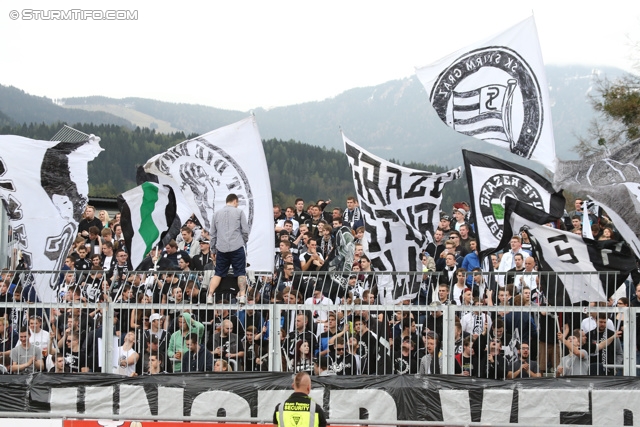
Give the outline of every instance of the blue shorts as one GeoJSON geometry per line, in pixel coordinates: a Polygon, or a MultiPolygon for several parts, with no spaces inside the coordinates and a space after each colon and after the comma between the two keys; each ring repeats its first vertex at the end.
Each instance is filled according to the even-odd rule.
{"type": "Polygon", "coordinates": [[[233,277],[246,276],[246,255],[244,247],[243,247],[231,252],[222,252],[218,251],[216,258],[215,275],[221,277],[225,277],[227,276],[230,264],[233,268],[233,277]]]}

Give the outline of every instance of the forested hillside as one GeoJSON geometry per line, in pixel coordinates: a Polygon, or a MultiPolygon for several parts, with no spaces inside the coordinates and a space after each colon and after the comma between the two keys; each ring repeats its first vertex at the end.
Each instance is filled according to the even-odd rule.
{"type": "MultiPolygon", "coordinates": [[[[298,142],[272,139],[263,142],[266,158],[268,164],[274,203],[278,203],[284,206],[292,204],[296,197],[301,197],[308,201],[320,199],[332,199],[334,206],[345,207],[346,196],[355,194],[352,178],[347,159],[343,152],[333,149],[327,149],[298,142]]],[[[136,166],[143,164],[151,157],[184,140],[198,135],[186,135],[181,132],[162,134],[147,128],[130,129],[123,126],[109,125],[75,124],[73,127],[85,133],[99,136],[104,150],[89,166],[90,195],[94,197],[114,197],[136,185],[136,166]]],[[[16,126],[4,125],[0,128],[0,134],[15,134],[35,139],[48,140],[63,126],[59,124],[33,124],[16,126]]],[[[462,179],[445,187],[443,207],[449,207],[454,201],[468,199],[466,185],[462,179]]],[[[442,172],[450,168],[412,163],[409,167],[436,172],[442,172]]]]}
{"type": "Polygon", "coordinates": [[[32,123],[30,122],[53,124],[60,121],[78,123],[113,124],[127,126],[133,128],[133,125],[126,119],[101,111],[88,111],[67,109],[55,104],[51,99],[32,95],[26,93],[22,90],[11,86],[6,86],[0,85],[0,111],[17,123],[32,123]]]}

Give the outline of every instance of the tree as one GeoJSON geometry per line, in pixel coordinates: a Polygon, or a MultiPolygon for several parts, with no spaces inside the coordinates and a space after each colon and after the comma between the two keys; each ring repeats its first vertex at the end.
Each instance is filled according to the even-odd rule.
{"type": "MultiPolygon", "coordinates": [[[[592,106],[599,114],[597,118],[592,121],[587,131],[587,137],[579,137],[579,144],[575,147],[581,156],[591,154],[604,148],[610,149],[636,139],[640,136],[640,75],[629,73],[613,81],[605,78],[597,80],[596,96],[591,97],[592,106]]],[[[640,70],[640,64],[636,63],[634,68],[640,70]]]]}

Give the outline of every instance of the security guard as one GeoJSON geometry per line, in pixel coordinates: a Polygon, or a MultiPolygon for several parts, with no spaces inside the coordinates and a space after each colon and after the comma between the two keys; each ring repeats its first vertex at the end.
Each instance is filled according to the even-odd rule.
{"type": "Polygon", "coordinates": [[[279,427],[326,427],[326,417],[321,406],[315,403],[309,396],[311,389],[311,380],[309,374],[305,372],[300,372],[295,375],[292,387],[294,391],[286,401],[276,406],[273,418],[273,425],[279,427]]]}

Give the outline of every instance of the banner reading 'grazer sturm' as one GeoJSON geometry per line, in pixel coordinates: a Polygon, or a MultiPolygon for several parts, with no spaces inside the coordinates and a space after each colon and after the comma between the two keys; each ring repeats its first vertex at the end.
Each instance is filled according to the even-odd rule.
{"type": "Polygon", "coordinates": [[[534,18],[530,17],[500,34],[457,51],[430,65],[416,70],[417,75],[427,91],[432,105],[443,122],[456,131],[504,148],[519,156],[539,162],[552,172],[555,171],[555,146],[552,129],[551,110],[545,73],[534,18]]]}
{"type": "MultiPolygon", "coordinates": [[[[351,141],[343,134],[346,154],[351,167],[360,206],[365,219],[366,237],[368,244],[368,254],[373,268],[377,271],[393,271],[397,272],[422,271],[418,268],[420,252],[433,238],[439,219],[440,206],[444,184],[460,177],[460,168],[443,173],[435,173],[406,168],[392,163],[373,155],[351,141]]],[[[382,303],[414,298],[417,291],[410,276],[396,275],[378,278],[378,290],[382,289],[382,303]]]]}
{"type": "Polygon", "coordinates": [[[575,193],[579,196],[593,199],[608,213],[614,225],[623,237],[632,247],[636,256],[640,256],[640,138],[616,149],[611,152],[603,151],[575,161],[560,161],[554,179],[556,187],[561,186],[575,193]]]}
{"type": "MultiPolygon", "coordinates": [[[[40,141],[12,135],[1,135],[0,140],[0,198],[8,215],[14,240],[28,268],[36,270],[60,270],[77,234],[77,229],[88,200],[88,162],[96,158],[102,150],[99,144],[100,138],[90,135],[89,139],[79,142],[40,141]]],[[[51,282],[37,281],[36,287],[40,300],[48,302],[56,300],[57,276],[51,275],[51,282]]]]}
{"type": "Polygon", "coordinates": [[[271,188],[265,156],[257,125],[253,116],[236,123],[217,129],[199,137],[180,143],[163,153],[159,154],[148,160],[144,167],[145,172],[175,181],[203,228],[210,231],[214,212],[224,206],[227,195],[234,192],[239,198],[239,208],[245,212],[249,224],[250,232],[247,248],[247,261],[253,271],[273,271],[275,251],[273,225],[270,213],[272,208],[271,188]]]}
{"type": "Polygon", "coordinates": [[[121,223],[126,245],[130,250],[131,262],[134,267],[138,266],[144,258],[152,249],[156,248],[176,217],[176,202],[173,190],[169,187],[150,182],[144,182],[143,184],[118,196],[118,203],[121,214],[121,223]]]}
{"type": "Polygon", "coordinates": [[[472,210],[475,214],[476,220],[476,233],[482,258],[495,249],[502,249],[500,242],[503,238],[504,213],[506,197],[510,197],[533,206],[544,211],[557,218],[561,217],[564,213],[565,199],[561,191],[555,192],[551,183],[539,174],[528,168],[487,155],[466,150],[462,150],[471,200],[472,210]]]}
{"type": "Polygon", "coordinates": [[[596,241],[584,238],[580,235],[543,225],[558,218],[550,215],[532,206],[508,197],[506,203],[504,233],[501,245],[508,245],[510,235],[516,234],[525,229],[529,236],[534,254],[540,266],[540,271],[552,271],[558,274],[558,283],[563,286],[572,303],[583,301],[606,301],[617,289],[635,267],[635,259],[629,247],[624,242],[606,241],[596,241]],[[591,275],[574,275],[575,272],[596,273],[591,275]],[[618,272],[619,274],[607,274],[598,272],[618,272]]]}

